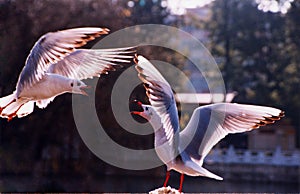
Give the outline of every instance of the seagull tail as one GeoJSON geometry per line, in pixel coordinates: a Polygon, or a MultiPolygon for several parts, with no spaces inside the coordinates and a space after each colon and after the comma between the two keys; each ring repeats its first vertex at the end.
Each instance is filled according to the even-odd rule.
{"type": "Polygon", "coordinates": [[[15,93],[14,91],[14,93],[4,97],[0,98],[0,117],[9,119],[10,120],[16,116],[19,118],[23,117],[33,112],[34,104],[33,102],[27,100],[21,99],[17,99],[15,93]]]}
{"type": "Polygon", "coordinates": [[[212,178],[218,180],[223,180],[223,178],[209,171],[196,163],[192,161],[185,161],[185,165],[193,169],[199,173],[199,174],[196,175],[201,176],[212,178]]]}
{"type": "Polygon", "coordinates": [[[223,180],[223,178],[211,172],[204,168],[202,168],[202,173],[204,173],[200,175],[211,178],[218,180],[223,180]]]}

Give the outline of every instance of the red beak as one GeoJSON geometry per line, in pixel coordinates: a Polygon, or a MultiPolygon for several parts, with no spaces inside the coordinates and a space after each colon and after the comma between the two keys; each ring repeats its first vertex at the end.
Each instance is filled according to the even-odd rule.
{"type": "Polygon", "coordinates": [[[131,111],[130,113],[132,114],[139,115],[141,114],[141,112],[135,111],[131,111]]]}
{"type": "MultiPolygon", "coordinates": [[[[141,109],[142,107],[142,102],[138,101],[139,100],[134,100],[134,104],[135,102],[141,109]]],[[[135,111],[131,111],[130,113],[132,114],[139,115],[143,112],[135,111]]]]}

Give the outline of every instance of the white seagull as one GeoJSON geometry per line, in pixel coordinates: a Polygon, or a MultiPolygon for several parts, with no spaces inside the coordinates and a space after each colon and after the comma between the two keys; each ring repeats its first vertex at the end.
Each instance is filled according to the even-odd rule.
{"type": "Polygon", "coordinates": [[[284,116],[284,112],[278,109],[269,107],[252,105],[247,105],[231,103],[219,103],[199,107],[195,109],[189,122],[185,128],[181,132],[179,124],[178,114],[174,95],[169,84],[154,66],[146,59],[142,56],[137,56],[134,60],[136,64],[135,68],[138,72],[138,76],[144,84],[151,105],[145,105],[138,101],[138,105],[142,107],[142,111],[133,111],[132,114],[136,114],[141,116],[148,120],[152,126],[155,132],[155,138],[154,147],[159,158],[166,164],[167,168],[166,179],[163,186],[166,187],[170,174],[170,170],[174,170],[181,173],[179,192],[181,192],[183,182],[184,174],[191,176],[202,176],[222,180],[221,177],[210,172],[202,166],[204,159],[212,148],[217,143],[228,134],[233,133],[239,133],[252,130],[264,125],[274,122],[284,116]]]}
{"type": "Polygon", "coordinates": [[[15,91],[10,95],[0,98],[0,116],[9,120],[16,116],[20,118],[33,112],[35,102],[39,108],[44,108],[58,95],[65,93],[73,93],[87,95],[83,89],[89,87],[80,80],[84,79],[91,78],[115,69],[114,66],[120,63],[130,63],[133,53],[130,47],[125,48],[103,49],[75,49],[84,45],[89,41],[109,32],[108,28],[86,27],[77,28],[54,32],[50,32],[40,37],[31,50],[29,55],[26,60],[25,65],[19,76],[15,91]]]}

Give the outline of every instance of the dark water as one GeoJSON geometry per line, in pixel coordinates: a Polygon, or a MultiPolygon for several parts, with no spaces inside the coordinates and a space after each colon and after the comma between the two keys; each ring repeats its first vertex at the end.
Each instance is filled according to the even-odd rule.
{"type": "MultiPolygon", "coordinates": [[[[153,177],[129,176],[107,176],[95,178],[96,177],[89,177],[85,179],[78,177],[55,177],[55,178],[19,176],[0,176],[0,191],[5,192],[22,192],[27,191],[32,192],[36,191],[51,192],[110,192],[108,193],[123,192],[146,193],[162,186],[165,177],[159,177],[151,178],[153,177]]],[[[216,193],[233,192],[240,192],[247,193],[251,192],[260,193],[264,192],[289,193],[300,193],[300,184],[275,183],[269,182],[270,183],[250,182],[240,182],[236,181],[234,182],[226,180],[222,181],[217,181],[200,177],[188,177],[186,176],[184,181],[183,192],[190,193],[212,192],[216,193]]],[[[179,188],[179,174],[171,174],[169,185],[174,188],[179,188]]]]}

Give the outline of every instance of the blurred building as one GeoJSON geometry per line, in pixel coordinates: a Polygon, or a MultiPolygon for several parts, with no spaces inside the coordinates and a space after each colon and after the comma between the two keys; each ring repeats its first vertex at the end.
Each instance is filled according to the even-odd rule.
{"type": "Polygon", "coordinates": [[[296,129],[286,121],[284,119],[281,121],[279,121],[273,124],[262,127],[260,129],[251,131],[248,135],[248,148],[251,150],[275,150],[278,146],[282,148],[280,149],[287,150],[294,150],[296,145],[296,139],[295,141],[296,133],[296,129]]]}

